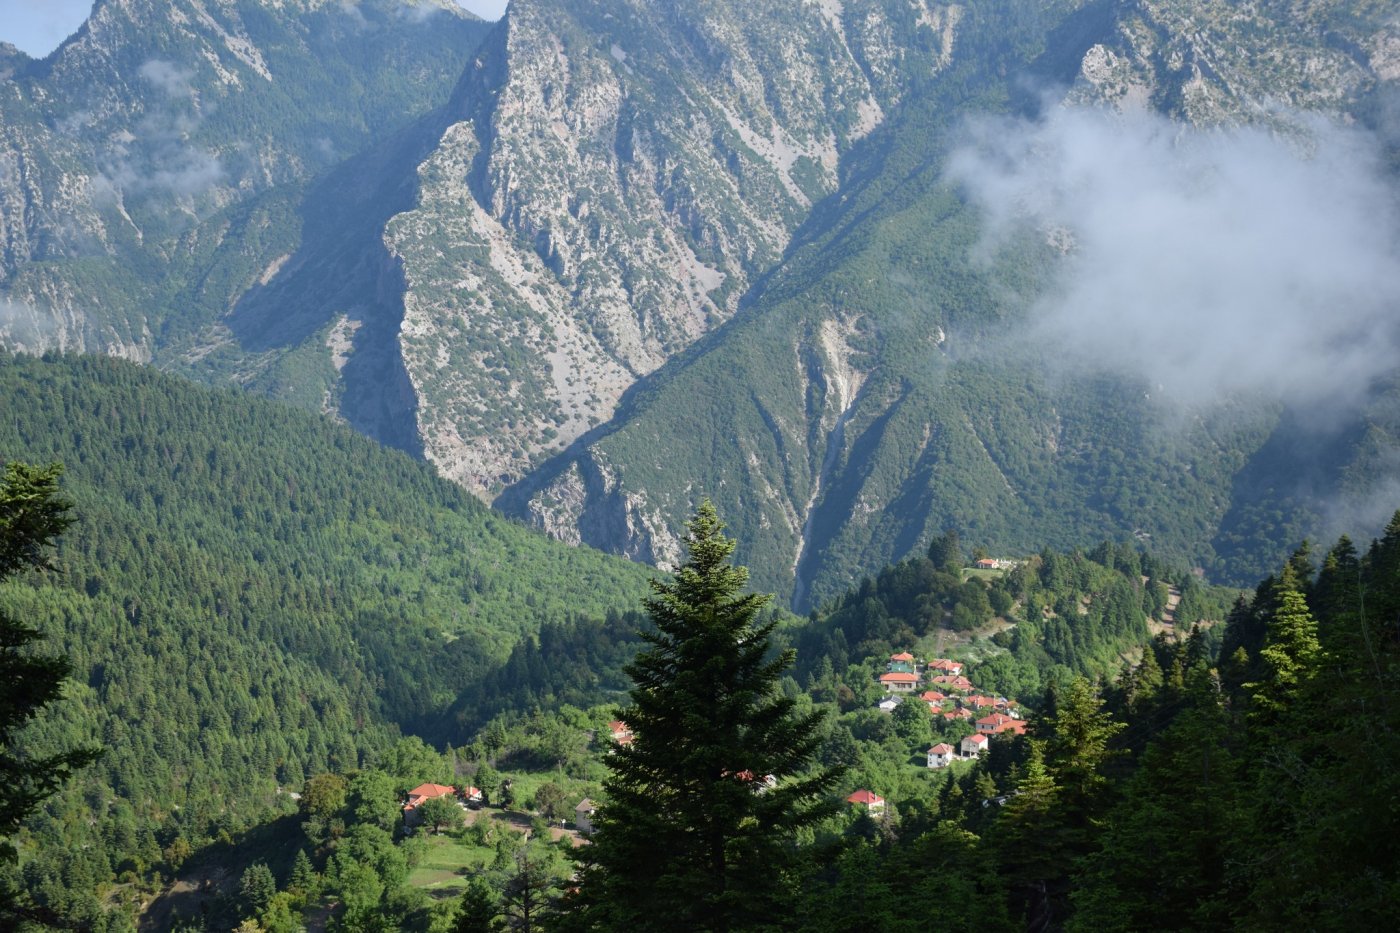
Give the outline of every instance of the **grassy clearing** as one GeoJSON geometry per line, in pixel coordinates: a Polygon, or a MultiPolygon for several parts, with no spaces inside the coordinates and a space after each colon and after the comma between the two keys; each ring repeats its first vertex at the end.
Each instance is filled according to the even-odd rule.
{"type": "Polygon", "coordinates": [[[418,863],[409,874],[408,882],[411,886],[434,892],[457,891],[465,887],[468,877],[487,866],[493,856],[493,850],[464,843],[450,836],[426,836],[426,849],[418,863]]]}

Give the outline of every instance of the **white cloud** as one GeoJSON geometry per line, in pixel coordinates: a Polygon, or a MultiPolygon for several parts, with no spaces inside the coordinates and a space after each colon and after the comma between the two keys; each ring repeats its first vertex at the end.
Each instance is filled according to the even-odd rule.
{"type": "Polygon", "coordinates": [[[158,59],[151,59],[142,64],[138,70],[139,75],[168,97],[173,98],[188,98],[192,93],[191,80],[194,75],[191,71],[169,61],[158,59]]]}
{"type": "Polygon", "coordinates": [[[1400,365],[1400,240],[1394,199],[1380,172],[1373,142],[1362,133],[1310,118],[1291,139],[1257,129],[1195,131],[1151,114],[1122,115],[1076,109],[1054,109],[1044,122],[984,121],[970,126],[970,141],[950,161],[949,175],[987,217],[991,251],[1016,233],[1034,230],[1069,247],[1052,287],[1033,307],[1027,339],[1071,371],[1110,370],[1143,377],[1165,400],[1195,407],[1234,395],[1262,396],[1313,410],[1361,402],[1373,382],[1400,365]]]}
{"type": "Polygon", "coordinates": [[[199,113],[188,105],[194,96],[191,71],[168,61],[153,59],[142,64],[137,72],[166,98],[165,103],[152,105],[132,131],[112,142],[102,162],[102,172],[94,181],[99,202],[114,200],[118,192],[126,196],[165,195],[186,198],[204,193],[224,180],[226,173],[218,155],[193,143],[191,137],[199,125],[199,113]]]}
{"type": "Polygon", "coordinates": [[[41,352],[50,346],[55,332],[56,324],[52,316],[23,301],[0,295],[0,346],[23,352],[41,352]]]}

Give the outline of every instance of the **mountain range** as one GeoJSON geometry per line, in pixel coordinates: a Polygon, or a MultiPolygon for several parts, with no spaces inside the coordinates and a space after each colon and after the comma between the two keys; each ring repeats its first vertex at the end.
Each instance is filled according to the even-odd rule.
{"type": "Polygon", "coordinates": [[[1368,507],[1396,484],[1400,404],[1394,368],[1393,108],[1399,44],[1390,3],[1258,3],[1243,9],[1189,0],[942,4],[924,0],[696,0],[517,0],[499,24],[481,24],[445,1],[100,0],[82,31],[43,62],[7,50],[0,66],[0,339],[14,350],[69,349],[126,356],[209,383],[233,383],[328,415],[425,460],[473,494],[561,539],[664,565],[678,560],[680,525],[702,496],[716,500],[759,584],[803,611],[950,528],[995,553],[1132,538],[1223,581],[1254,580],[1302,537],[1381,524],[1368,507]]]}

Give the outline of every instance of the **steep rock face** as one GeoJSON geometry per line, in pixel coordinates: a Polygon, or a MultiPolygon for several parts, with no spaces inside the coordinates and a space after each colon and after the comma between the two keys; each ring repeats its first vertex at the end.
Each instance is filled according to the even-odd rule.
{"type": "Polygon", "coordinates": [[[428,456],[448,475],[488,498],[610,415],[625,388],[731,316],[756,274],[776,262],[813,203],[837,189],[841,155],[872,130],[900,97],[906,51],[893,37],[929,10],[924,4],[859,2],[670,3],[659,0],[518,0],[464,80],[452,108],[455,121],[420,171],[420,203],[391,224],[385,240],[403,262],[408,285],[402,339],[404,360],[420,401],[419,427],[428,456]]]}
{"type": "Polygon", "coordinates": [[[1199,0],[1136,0],[1119,10],[1114,29],[1085,53],[1079,82],[1070,98],[1077,102],[1149,107],[1196,125],[1272,121],[1279,108],[1340,113],[1351,108],[1381,80],[1395,78],[1400,40],[1394,21],[1381,9],[1334,2],[1264,2],[1229,4],[1199,0]]]}
{"type": "MultiPolygon", "coordinates": [[[[1045,108],[1047,87],[1069,102],[1147,108],[1196,125],[1266,121],[1282,127],[1297,109],[1367,119],[1388,90],[1386,28],[1346,20],[1344,5],[1161,3],[1065,3],[1029,13],[989,3],[923,17],[929,32],[951,30],[953,55],[918,95],[891,109],[872,158],[851,162],[841,196],[813,225],[818,231],[770,275],[752,307],[705,344],[704,352],[662,372],[613,424],[503,494],[499,506],[558,535],[634,555],[671,553],[686,516],[701,496],[713,498],[731,525],[757,586],[777,591],[802,610],[952,527],[971,540],[1012,550],[1047,542],[1069,547],[1107,538],[1137,538],[1165,555],[1220,571],[1225,554],[1259,558],[1317,530],[1275,521],[1292,504],[1275,457],[1296,435],[1277,409],[1221,409],[1170,433],[1157,428],[1158,413],[1131,380],[1057,376],[1040,360],[1007,356],[1003,336],[1022,325],[1028,299],[1046,287],[1069,245],[1054,238],[1019,245],[1007,261],[992,268],[973,248],[984,233],[977,215],[946,182],[940,157],[958,137],[949,113],[1045,108]]],[[[1381,457],[1344,439],[1316,489],[1327,489],[1381,457]]],[[[1385,436],[1390,420],[1372,411],[1369,438],[1385,436]]]]}
{"type": "Polygon", "coordinates": [[[296,205],[305,183],[406,119],[442,101],[484,26],[445,0],[103,0],[76,35],[43,62],[7,56],[0,73],[0,344],[31,350],[58,348],[113,353],[174,365],[217,363],[218,376],[250,379],[271,360],[245,353],[220,322],[242,293],[274,274],[279,260],[297,247],[296,205]]]}

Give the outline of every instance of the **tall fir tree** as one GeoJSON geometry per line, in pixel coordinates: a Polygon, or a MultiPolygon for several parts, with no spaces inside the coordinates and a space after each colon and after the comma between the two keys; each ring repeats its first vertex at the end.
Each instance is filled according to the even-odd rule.
{"type": "Polygon", "coordinates": [[[749,930],[781,927],[789,922],[792,869],[797,864],[796,833],[834,811],[832,791],[840,770],[815,767],[822,713],[797,714],[794,701],[778,692],[779,679],[795,658],[792,651],[772,654],[770,638],[775,622],[758,618],[770,596],[743,593],[749,573],[729,562],[736,543],[725,536],[714,507],[706,501],[688,525],[688,559],[671,582],[653,582],[654,596],[645,603],[655,628],[642,634],[647,646],[627,669],[635,684],[621,716],[633,730],[634,742],[613,752],[593,844],[587,848],[568,926],[586,929],[677,930],[749,930]]]}
{"type": "Polygon", "coordinates": [[[1061,804],[1061,789],[1046,766],[1042,743],[1033,740],[1023,777],[997,818],[994,837],[1001,874],[1008,887],[1014,914],[1024,919],[1026,930],[1049,929],[1056,917],[1054,886],[1066,872],[1068,847],[1065,818],[1061,804]]]}
{"type": "MultiPolygon", "coordinates": [[[[96,760],[100,751],[90,747],[44,757],[35,757],[16,745],[19,735],[44,707],[59,698],[71,665],[66,658],[35,653],[32,646],[43,638],[35,627],[0,610],[0,864],[14,860],[16,853],[6,840],[42,801],[56,791],[72,772],[96,760]]],[[[0,581],[27,571],[50,569],[49,554],[59,535],[71,524],[71,504],[59,490],[60,465],[39,467],[11,461],[0,478],[0,581]]],[[[0,889],[0,907],[7,906],[12,896],[0,889]]]]}
{"type": "Polygon", "coordinates": [[[1284,712],[1292,699],[1297,696],[1304,681],[1313,673],[1321,655],[1317,624],[1310,611],[1292,563],[1286,565],[1274,589],[1263,647],[1259,650],[1260,674],[1258,680],[1246,685],[1251,692],[1254,716],[1275,720],[1284,712]]]}
{"type": "MultiPolygon", "coordinates": [[[[1202,661],[1191,667],[1175,720],[1148,744],[1137,770],[1124,786],[1123,795],[1096,833],[1097,849],[1081,862],[1070,894],[1075,908],[1068,927],[1076,931],[1122,930],[1229,929],[1233,902],[1223,882],[1227,866],[1226,838],[1240,827],[1236,762],[1229,752],[1229,724],[1218,683],[1202,661]]],[[[1133,727],[1152,731],[1151,721],[1141,718],[1133,727]]]]}

